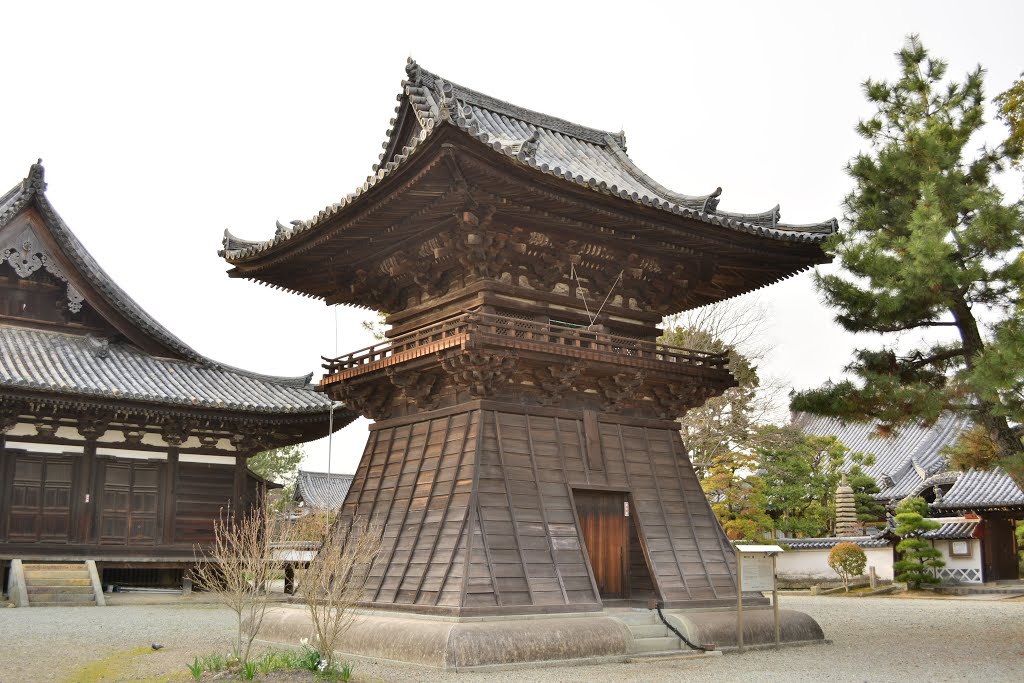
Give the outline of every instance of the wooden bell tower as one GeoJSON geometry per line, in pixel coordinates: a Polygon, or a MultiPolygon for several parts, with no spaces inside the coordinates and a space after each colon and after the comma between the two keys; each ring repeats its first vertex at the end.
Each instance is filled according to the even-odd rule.
{"type": "Polygon", "coordinates": [[[327,362],[321,389],[375,422],[338,522],[365,515],[384,523],[384,549],[371,570],[364,606],[454,615],[598,611],[610,601],[656,599],[671,607],[730,605],[736,601],[733,552],[702,491],[673,420],[734,384],[724,356],[659,345],[657,325],[664,315],[749,291],[826,260],[818,245],[836,225],[791,226],[779,223],[777,209],[757,215],[731,214],[717,210],[718,194],[690,196],[668,191],[638,170],[625,153],[625,138],[526,110],[450,83],[411,62],[380,165],[358,192],[266,242],[248,242],[226,234],[223,255],[235,267],[230,273],[326,300],[388,311],[388,340],[327,362]]]}

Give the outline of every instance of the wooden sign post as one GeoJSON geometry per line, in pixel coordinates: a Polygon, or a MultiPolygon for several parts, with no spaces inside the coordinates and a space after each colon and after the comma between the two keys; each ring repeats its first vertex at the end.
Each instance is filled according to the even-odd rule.
{"type": "Polygon", "coordinates": [[[744,591],[771,591],[774,616],[776,648],[780,646],[780,622],[776,581],[776,556],[784,550],[778,545],[735,545],[737,557],[737,578],[738,582],[737,599],[737,636],[738,652],[744,652],[743,607],[742,597],[744,591]]]}

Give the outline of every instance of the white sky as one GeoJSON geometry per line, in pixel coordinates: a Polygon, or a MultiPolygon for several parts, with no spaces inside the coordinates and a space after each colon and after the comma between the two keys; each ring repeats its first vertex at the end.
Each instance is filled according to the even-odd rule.
{"type": "MultiPolygon", "coordinates": [[[[842,166],[863,146],[852,130],[858,118],[870,113],[859,86],[866,77],[893,78],[898,73],[893,55],[909,32],[918,32],[934,55],[946,58],[957,78],[979,62],[988,69],[987,92],[995,96],[1024,71],[1024,4],[1014,2],[723,3],[531,3],[510,3],[165,3],[8,3],[0,12],[6,95],[0,118],[0,189],[15,185],[39,156],[47,167],[48,197],[83,243],[111,276],[162,324],[206,356],[259,372],[296,376],[319,368],[319,356],[335,353],[334,311],[321,303],[225,276],[226,265],[216,254],[224,228],[251,240],[271,237],[277,220],[308,219],[361,184],[378,158],[408,56],[450,80],[521,105],[597,128],[626,131],[630,155],[652,178],[677,191],[698,195],[723,186],[722,209],[753,213],[781,203],[786,222],[813,222],[841,215],[840,202],[850,185],[842,166]]],[[[802,389],[839,376],[857,341],[836,328],[805,274],[757,294],[771,306],[770,356],[761,369],[802,389]]],[[[331,471],[354,471],[367,435],[362,419],[335,435],[331,471]]],[[[373,343],[358,325],[369,313],[338,309],[339,353],[373,343]]],[[[326,443],[308,445],[307,469],[327,469],[326,443]]]]}

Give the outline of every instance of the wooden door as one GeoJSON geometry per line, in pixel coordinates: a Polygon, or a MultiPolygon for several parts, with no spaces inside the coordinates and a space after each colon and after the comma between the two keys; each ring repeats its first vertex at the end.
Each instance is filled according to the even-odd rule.
{"type": "Polygon", "coordinates": [[[628,517],[626,517],[626,493],[617,492],[574,490],[573,493],[583,538],[601,597],[614,599],[629,598],[629,588],[627,564],[629,553],[628,517]]]}
{"type": "Polygon", "coordinates": [[[65,456],[42,456],[20,455],[15,457],[14,474],[9,492],[8,541],[15,543],[67,543],[71,525],[71,494],[75,465],[75,459],[65,456]]]}
{"type": "Polygon", "coordinates": [[[984,537],[982,542],[983,550],[983,580],[987,582],[1006,580],[1015,580],[1019,578],[1018,557],[1014,521],[1002,515],[992,515],[985,518],[985,524],[984,537]]]}
{"type": "Polygon", "coordinates": [[[160,508],[160,464],[143,462],[110,460],[105,463],[103,478],[102,496],[100,502],[100,543],[110,545],[154,545],[158,534],[158,512],[160,508]]]}

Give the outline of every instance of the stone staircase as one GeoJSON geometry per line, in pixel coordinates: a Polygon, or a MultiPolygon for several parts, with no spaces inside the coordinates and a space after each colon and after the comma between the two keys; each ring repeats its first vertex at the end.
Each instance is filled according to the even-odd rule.
{"type": "Polygon", "coordinates": [[[56,606],[96,606],[97,602],[93,584],[88,566],[85,562],[73,563],[34,563],[26,562],[22,564],[29,607],[56,606]]]}
{"type": "Polygon", "coordinates": [[[626,624],[633,636],[633,657],[648,657],[678,655],[701,655],[700,651],[692,650],[684,643],[661,622],[654,610],[616,610],[609,613],[610,615],[626,624]]]}

